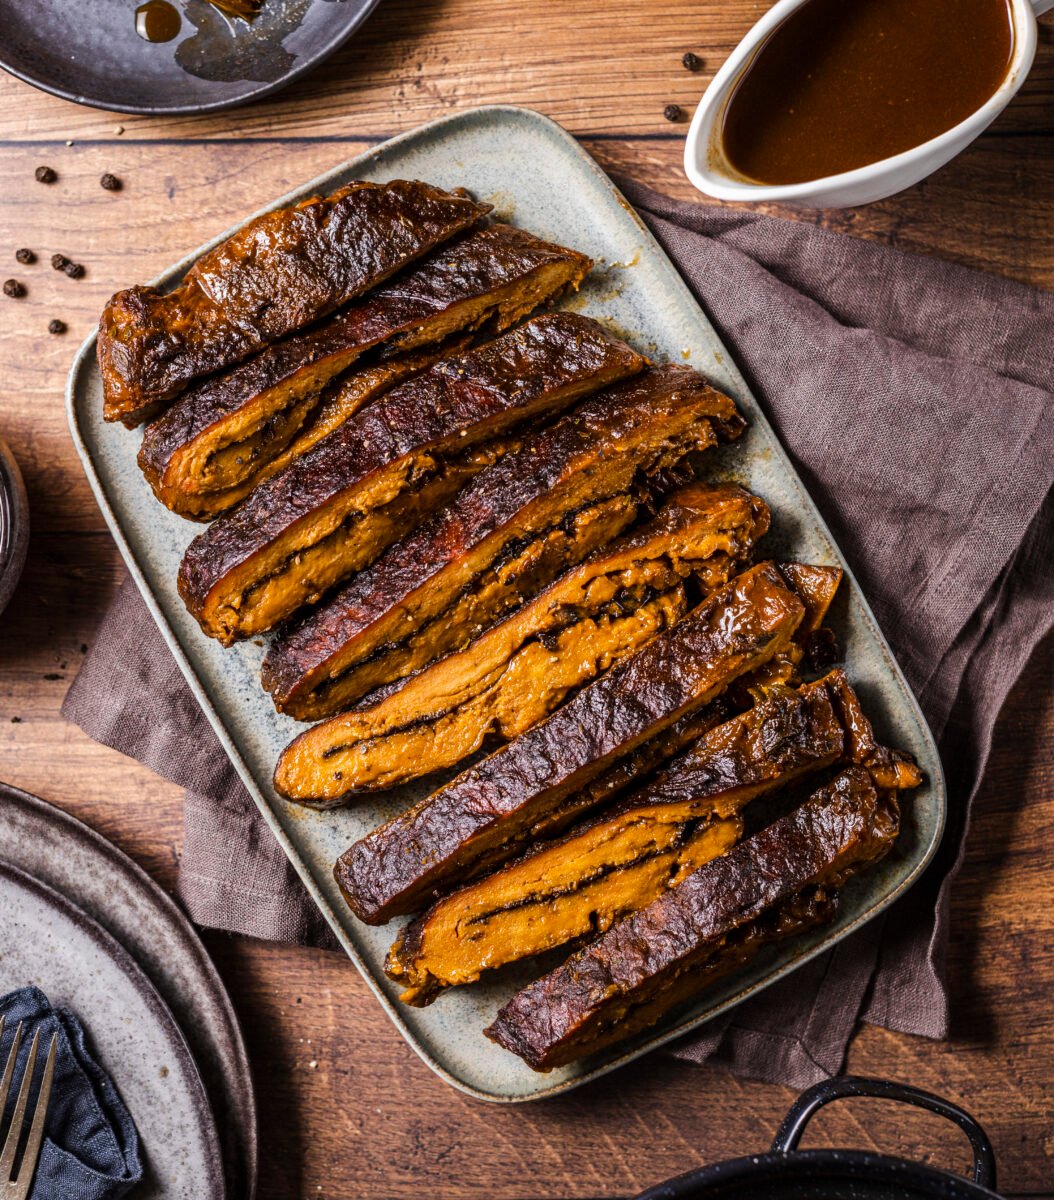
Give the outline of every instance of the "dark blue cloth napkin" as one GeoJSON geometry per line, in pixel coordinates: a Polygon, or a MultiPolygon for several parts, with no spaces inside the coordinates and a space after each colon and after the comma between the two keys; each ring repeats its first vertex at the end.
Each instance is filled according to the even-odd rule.
{"type": "MultiPolygon", "coordinates": [[[[41,1030],[36,1073],[39,1080],[53,1033],[58,1035],[55,1070],[41,1151],[30,1200],[114,1200],[125,1195],[143,1177],[137,1129],[109,1076],[93,1058],[82,1025],[69,1010],[52,1008],[45,994],[37,987],[26,987],[0,998],[0,1014],[6,1018],[3,1042],[0,1046],[0,1063],[5,1062],[17,1023],[23,1022],[23,1038],[15,1080],[20,1081],[35,1030],[41,1030]]],[[[8,1125],[17,1089],[13,1085],[4,1127],[8,1125]]]]}

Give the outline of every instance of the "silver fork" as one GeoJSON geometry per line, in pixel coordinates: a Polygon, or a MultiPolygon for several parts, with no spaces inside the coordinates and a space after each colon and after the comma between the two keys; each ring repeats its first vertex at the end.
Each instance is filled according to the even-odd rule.
{"type": "MultiPolygon", "coordinates": [[[[34,1035],[18,1093],[10,1127],[0,1155],[0,1200],[24,1200],[28,1197],[39,1154],[45,1118],[51,1090],[57,1047],[57,1034],[52,1036],[43,1076],[34,1106],[29,1133],[16,1175],[13,1170],[18,1146],[21,1139],[37,1054],[40,1034],[39,1028],[34,1035]]],[[[18,1052],[21,1042],[23,1025],[19,1022],[0,1082],[0,1126],[16,1066],[18,1052]]],[[[5,1019],[0,1015],[0,1042],[3,1036],[5,1019]]]]}

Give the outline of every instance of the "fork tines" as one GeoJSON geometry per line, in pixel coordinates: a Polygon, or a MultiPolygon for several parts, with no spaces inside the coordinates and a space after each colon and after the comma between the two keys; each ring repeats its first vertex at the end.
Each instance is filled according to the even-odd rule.
{"type": "MultiPolygon", "coordinates": [[[[33,1108],[29,1131],[15,1173],[16,1155],[22,1138],[41,1034],[38,1028],[34,1034],[20,1083],[10,1126],[0,1154],[0,1200],[24,1200],[28,1197],[39,1153],[52,1083],[57,1047],[57,1034],[53,1033],[43,1074],[33,1108]]],[[[0,1131],[11,1085],[14,1078],[24,1025],[19,1021],[0,1081],[0,1131]]],[[[3,1037],[6,1018],[0,1014],[0,1043],[3,1037]]]]}

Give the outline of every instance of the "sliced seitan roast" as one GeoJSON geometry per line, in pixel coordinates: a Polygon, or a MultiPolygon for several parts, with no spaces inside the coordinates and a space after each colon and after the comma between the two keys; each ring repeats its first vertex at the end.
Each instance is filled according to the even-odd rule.
{"type": "Polygon", "coordinates": [[[393,979],[407,987],[400,999],[415,1006],[428,1003],[444,988],[472,982],[488,971],[608,929],[615,921],[645,906],[707,861],[728,850],[741,834],[740,811],[753,799],[848,758],[849,736],[828,686],[840,687],[841,679],[830,678],[793,690],[781,686],[759,690],[752,709],[710,730],[643,787],[555,841],[541,844],[520,860],[441,899],[403,931],[389,955],[386,969],[393,979]]]}
{"type": "Polygon", "coordinates": [[[453,886],[512,857],[538,837],[556,835],[581,813],[592,780],[720,695],[733,680],[767,661],[788,644],[804,614],[804,606],[772,563],[751,568],[708,597],[681,622],[577,694],[547,720],[456,777],[450,784],[352,845],[338,860],[334,873],[350,907],[362,920],[374,925],[417,910],[453,886]]]}
{"type": "MultiPolygon", "coordinates": [[[[282,755],[274,776],[278,792],[300,802],[328,805],[357,792],[391,787],[456,764],[480,748],[489,734],[513,739],[549,715],[569,693],[637,649],[681,617],[685,610],[684,578],[697,574],[708,591],[723,584],[769,526],[768,510],[762,501],[737,487],[696,484],[677,491],[651,521],[595,553],[461,651],[440,659],[374,706],[342,714],[302,734],[282,755]]],[[[292,704],[288,710],[293,716],[310,718],[324,714],[292,704]]]]}
{"type": "Polygon", "coordinates": [[[625,918],[554,970],[521,990],[501,1010],[486,1035],[542,1072],[628,1039],[695,997],[710,984],[748,961],[763,944],[782,940],[835,918],[840,890],[848,878],[888,853],[899,829],[896,793],[877,789],[868,771],[852,765],[791,813],[699,869],[643,909],[625,918]]]}
{"type": "Polygon", "coordinates": [[[396,271],[477,223],[492,207],[418,181],[395,181],[385,184],[356,182],[328,196],[311,198],[291,208],[274,210],[254,219],[196,261],[176,287],[166,295],[149,286],[137,286],[114,294],[101,315],[97,347],[106,419],[134,426],[151,417],[195,379],[229,367],[265,346],[311,323],[387,279],[396,271]]]}
{"type": "Polygon", "coordinates": [[[670,366],[654,369],[594,397],[474,480],[446,509],[402,541],[303,622],[276,637],[265,660],[262,679],[281,710],[306,715],[340,711],[378,687],[408,675],[446,653],[463,648],[481,631],[633,524],[647,494],[647,479],[722,438],[738,436],[744,426],[733,403],[688,367],[670,366]]]}
{"type": "Polygon", "coordinates": [[[205,632],[226,644],[269,628],[318,598],[329,588],[364,567],[503,452],[500,436],[526,421],[564,409],[588,393],[642,369],[646,360],[592,321],[573,314],[556,313],[537,318],[460,357],[443,360],[366,407],[219,518],[189,545],[179,571],[179,592],[205,632]]]}
{"type": "Polygon", "coordinates": [[[208,517],[233,503],[232,497],[288,446],[317,407],[323,387],[367,352],[383,346],[386,353],[419,349],[490,321],[496,333],[508,327],[544,302],[579,284],[591,265],[589,258],[507,225],[499,224],[462,236],[309,331],[290,336],[229,371],[195,384],[145,431],[138,462],[159,499],[171,509],[187,517],[208,517]]]}

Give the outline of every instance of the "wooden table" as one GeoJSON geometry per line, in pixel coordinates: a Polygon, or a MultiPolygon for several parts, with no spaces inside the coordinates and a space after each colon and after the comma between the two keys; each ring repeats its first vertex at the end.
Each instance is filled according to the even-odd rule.
{"type": "MultiPolygon", "coordinates": [[[[268,199],[375,142],[439,115],[483,102],[512,102],[536,107],[565,124],[604,165],[681,197],[693,195],[679,167],[685,125],[665,121],[664,105],[691,107],[725,55],[767,5],[767,0],[613,0],[589,5],[560,0],[386,0],[358,37],[329,63],[270,102],[208,118],[131,119],[71,105],[0,77],[0,275],[25,279],[30,294],[19,302],[0,296],[0,430],[22,462],[32,504],[33,534],[25,579],[0,625],[0,777],[65,806],[115,841],[171,889],[181,846],[181,793],[132,761],[94,744],[59,716],[60,702],[125,571],[77,463],[66,429],[62,387],[74,351],[114,287],[142,280],[268,199]],[[56,251],[86,264],[86,278],[71,281],[46,265],[56,251]],[[32,269],[15,266],[19,246],[33,247],[43,261],[32,269]],[[34,181],[34,167],[46,162],[60,175],[50,188],[34,181]],[[119,194],[99,188],[106,170],[124,180],[119,194]],[[680,65],[688,48],[704,60],[697,75],[680,65]],[[65,337],[47,334],[52,317],[69,323],[65,337]]],[[[621,1196],[691,1166],[765,1147],[792,1094],[655,1056],[561,1100],[510,1109],[478,1104],[447,1088],[409,1051],[343,956],[205,933],[243,1021],[256,1076],[261,1122],[261,1198],[472,1197],[500,1199],[621,1196]]],[[[952,962],[953,1036],[941,1045],[865,1027],[852,1046],[849,1069],[915,1082],[964,1102],[993,1132],[1007,1193],[1054,1196],[1054,706],[1050,641],[1035,658],[1003,713],[955,906],[952,962]]],[[[1054,287],[1054,25],[1044,23],[1037,65],[1013,107],[964,155],[917,189],[866,209],[815,216],[824,225],[1054,287]]],[[[816,1122],[815,1141],[873,1145],[962,1164],[964,1147],[938,1124],[877,1105],[832,1111],[816,1122]]]]}

